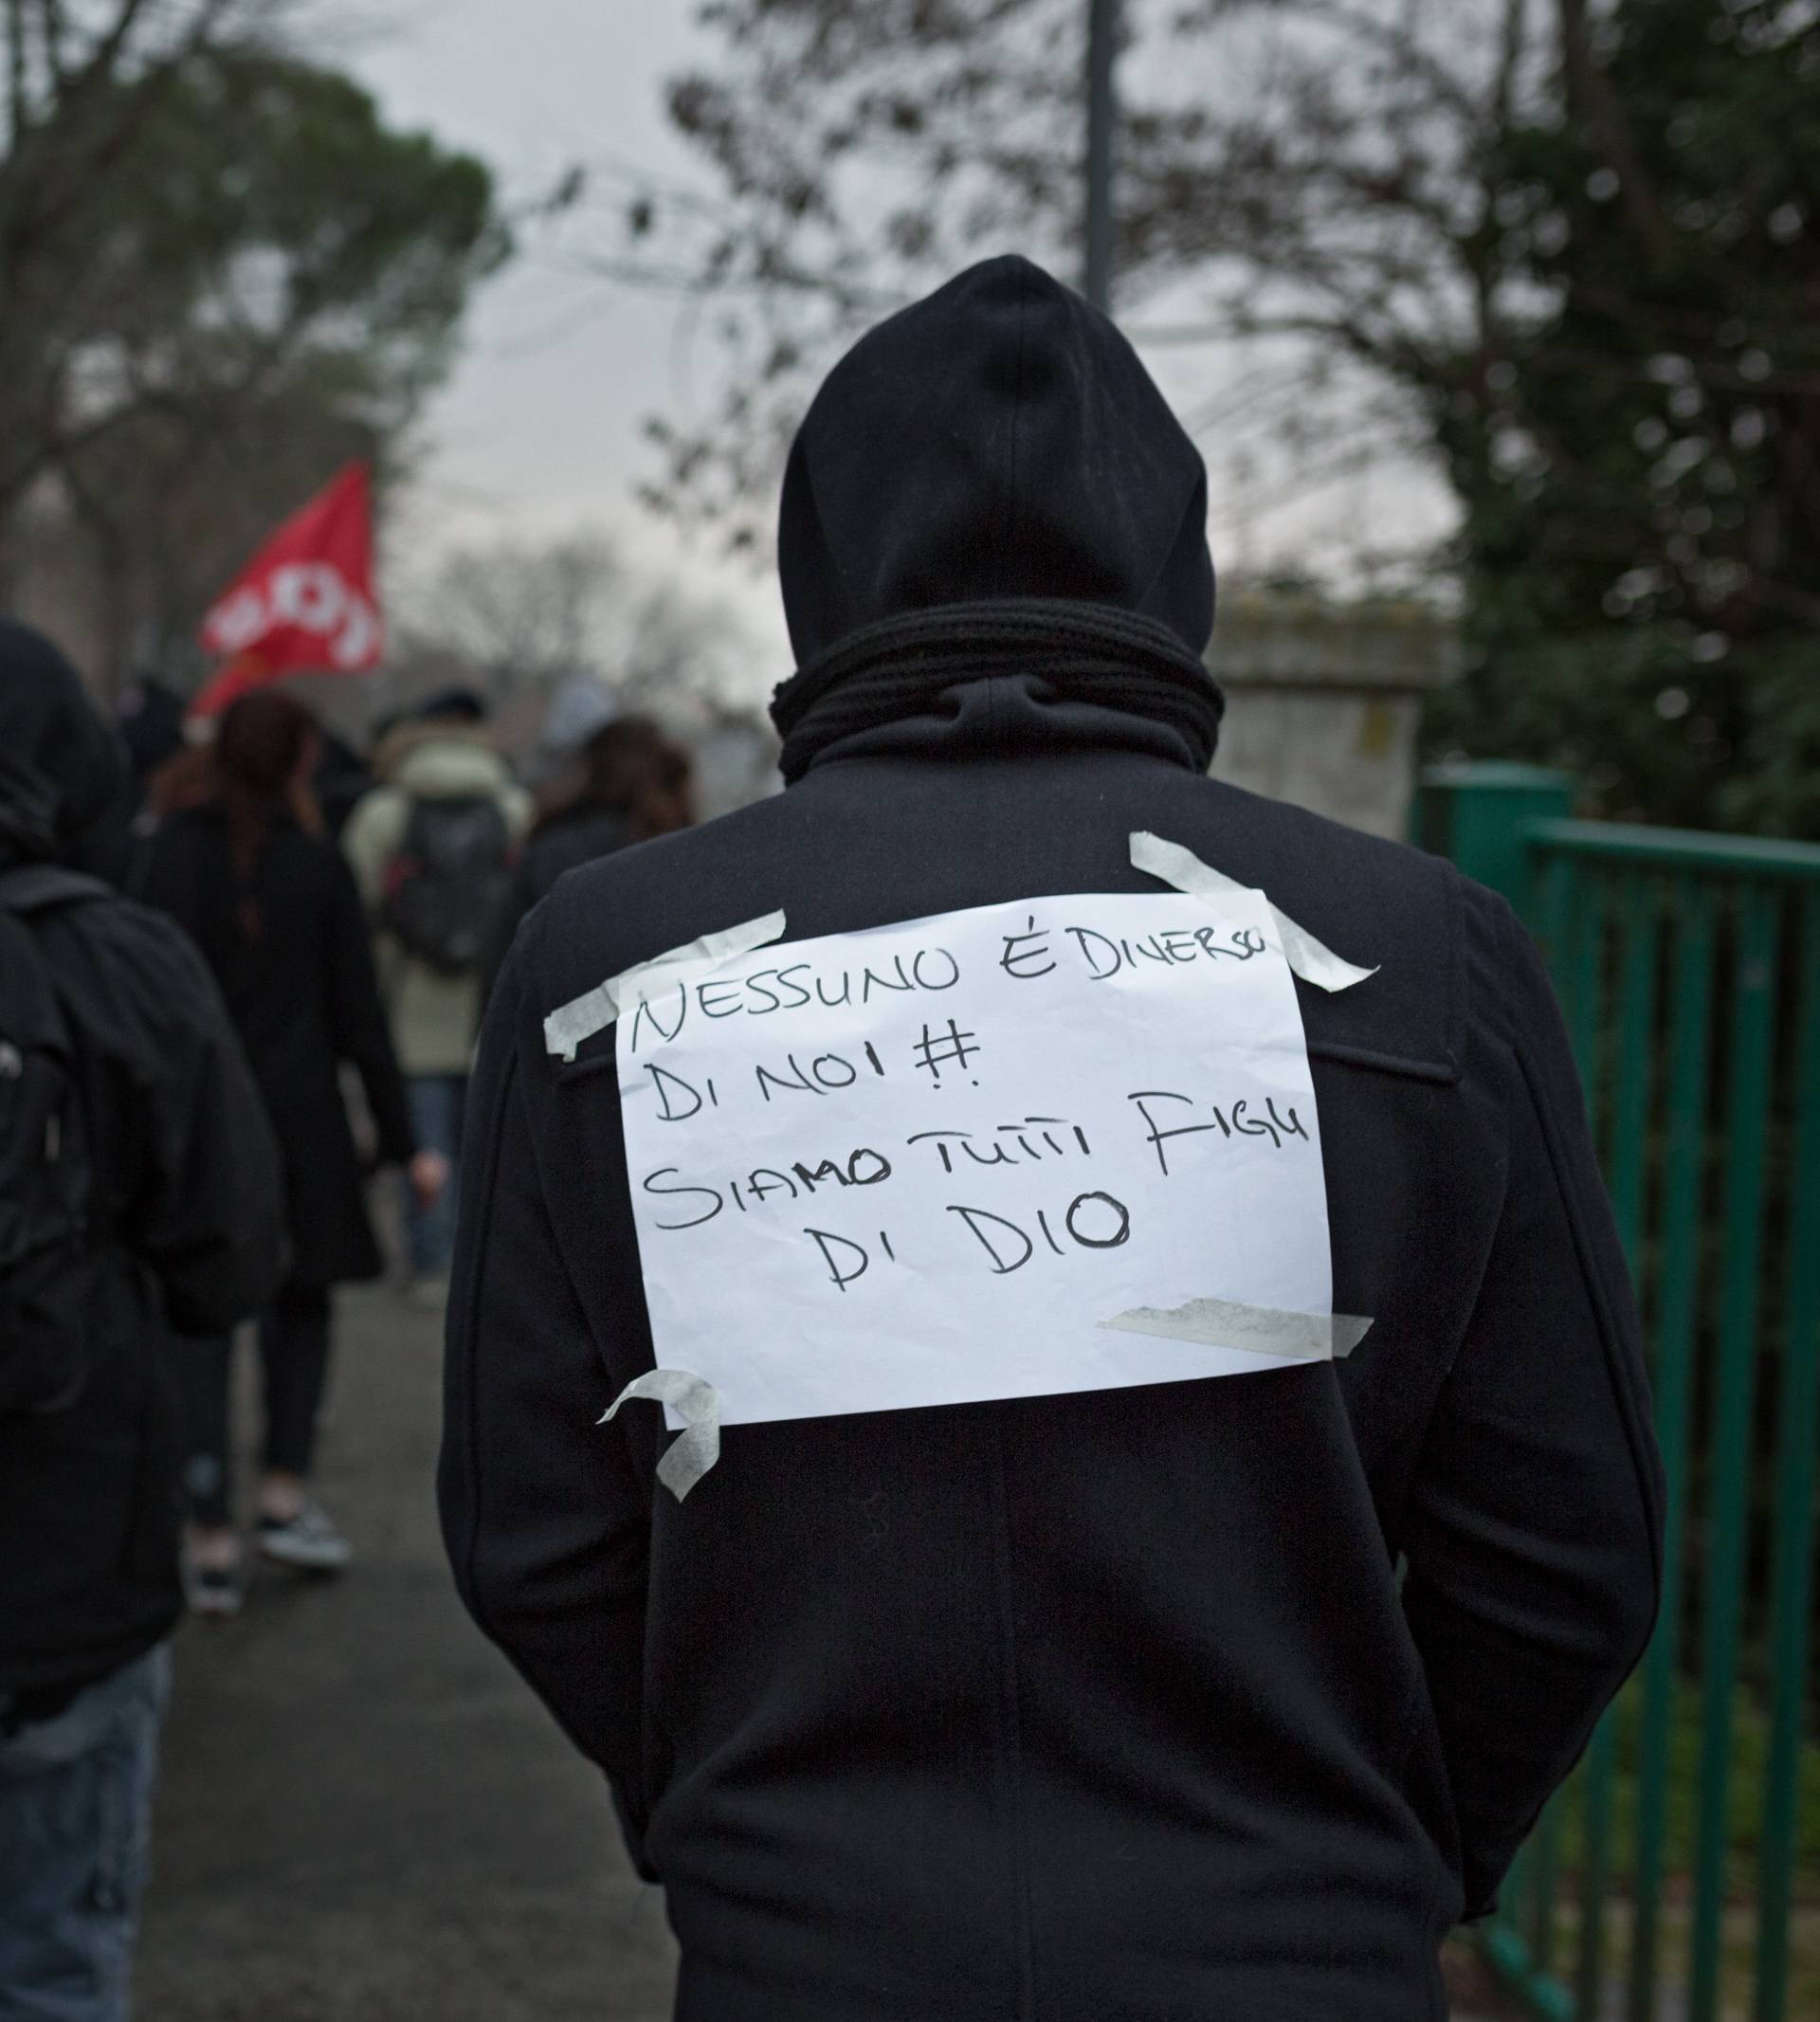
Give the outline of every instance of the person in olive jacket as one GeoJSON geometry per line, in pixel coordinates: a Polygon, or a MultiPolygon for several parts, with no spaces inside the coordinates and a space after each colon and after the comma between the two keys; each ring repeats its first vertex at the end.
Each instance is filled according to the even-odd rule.
{"type": "Polygon", "coordinates": [[[637,1860],[668,1893],[684,2022],[1440,2022],[1442,1936],[1490,1904],[1516,1849],[1643,1649],[1656,1610],[1661,1489],[1634,1309],[1562,1027],[1538,952],[1504,902],[1441,862],[1209,778],[1223,702],[1202,661],[1214,610],[1203,462],[1115,326],[1025,260],[980,264],[866,335],[823,385],[789,456],[778,540],[783,596],[799,670],[776,694],[785,793],[572,873],[525,924],[500,978],[479,1053],[469,1180],[449,1322],[441,1507],[466,1603],[610,1782],[637,1860]],[[684,1503],[655,1482],[675,1435],[649,1402],[595,1422],[653,1359],[610,1028],[565,1064],[546,1042],[545,1017],[642,961],[781,908],[790,942],[1045,895],[1156,892],[1130,851],[1138,829],[1174,841],[1374,974],[1337,994],[1296,983],[1324,1157],[1335,1311],[1374,1321],[1355,1353],[1218,1379],[735,1426],[684,1503]]]}
{"type": "Polygon", "coordinates": [[[281,1274],[284,1228],[277,1154],[260,1099],[216,989],[200,956],[175,925],[85,875],[118,861],[131,804],[125,754],[55,647],[27,627],[0,622],[0,1011],[27,1002],[20,987],[43,978],[61,1030],[0,1031],[0,1149],[16,1190],[0,1195],[0,2015],[123,2022],[168,1667],[166,1642],[180,1612],[181,1405],[168,1357],[167,1328],[225,1329],[266,1302],[281,1274]],[[70,1379],[50,1398],[22,1396],[11,1380],[22,1345],[14,1302],[32,1261],[14,1238],[51,1181],[47,1167],[25,1162],[10,1106],[30,1070],[20,1059],[34,1038],[56,1042],[75,1099],[44,1154],[82,1174],[81,1234],[67,1266],[84,1271],[83,1322],[56,1346],[70,1379]]]}

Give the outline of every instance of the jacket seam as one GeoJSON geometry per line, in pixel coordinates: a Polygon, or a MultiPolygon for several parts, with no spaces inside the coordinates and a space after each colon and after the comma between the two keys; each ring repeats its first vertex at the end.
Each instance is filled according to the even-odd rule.
{"type": "MultiPolygon", "coordinates": [[[[1450,1885],[1462,1890],[1465,1861],[1458,1808],[1447,1765],[1444,1758],[1440,1764],[1445,1796],[1453,1823],[1453,1863],[1449,1862],[1446,1850],[1425,1832],[1434,1852],[1433,1872],[1423,1914],[1428,1927],[1444,1933],[1446,1926],[1438,1912],[1444,1891],[1450,1885]]],[[[1414,1675],[1410,1683],[1401,1717],[1402,1737],[1396,1754],[1393,1779],[1398,1795],[1409,1805],[1408,1783],[1409,1764],[1421,1732],[1423,1707],[1431,1706],[1424,1666],[1417,1650],[1414,1675]]]]}
{"type": "Polygon", "coordinates": [[[1611,1288],[1584,1239],[1577,1192],[1566,1168],[1552,1120],[1540,1097],[1521,1045],[1513,1041],[1512,1049],[1546,1150],[1582,1279],[1594,1312],[1607,1380],[1623,1424],[1639,1505],[1645,1518],[1655,1594],[1650,1633],[1661,1604],[1662,1569],[1660,1526],[1662,1514],[1653,1488],[1652,1472],[1647,1464],[1648,1433],[1647,1419],[1621,1365],[1611,1288]]]}
{"type": "Polygon", "coordinates": [[[1006,517],[1001,545],[994,556],[993,588],[995,595],[1002,592],[1005,558],[1017,540],[1019,516],[1019,428],[1025,392],[1025,340],[1027,304],[1024,293],[1020,290],[1017,306],[1015,378],[1017,392],[1011,405],[1010,427],[1010,465],[1006,517]]]}
{"type": "MultiPolygon", "coordinates": [[[[461,1556],[461,1580],[476,1621],[497,1643],[500,1640],[491,1607],[483,1594],[479,1571],[479,1542],[482,1530],[482,1477],[479,1448],[479,1415],[474,1399],[474,1367],[480,1329],[481,1305],[491,1230],[491,1214],[482,1216],[463,1311],[464,1336],[459,1375],[463,1392],[464,1456],[468,1483],[468,1510],[461,1556]]],[[[507,1104],[517,1099],[518,1055],[515,1045],[503,1069],[504,1080],[492,1114],[480,1174],[484,1175],[479,1198],[490,1202],[496,1187],[507,1104]]]]}
{"type": "Polygon", "coordinates": [[[1456,1081],[1463,1073],[1467,1018],[1469,1011],[1464,894],[1465,880],[1450,865],[1443,881],[1443,903],[1446,916],[1449,952],[1447,1013],[1446,1052],[1456,1081]]]}
{"type": "MultiPolygon", "coordinates": [[[[1613,1325],[1611,1289],[1585,1238],[1580,1202],[1550,1108],[1544,1100],[1507,1002],[1500,1001],[1503,1049],[1516,1072],[1521,1095],[1534,1115],[1597,1332],[1606,1375],[1631,1458],[1632,1483],[1645,1521],[1655,1596],[1650,1628],[1637,1649],[1646,1649],[1661,1606],[1662,1568],[1659,1509],[1647,1460],[1648,1427],[1620,1366],[1618,1329],[1613,1325]]],[[[1457,1813],[1465,1896],[1463,1916],[1470,1921],[1486,1913],[1466,1885],[1474,1859],[1466,1821],[1457,1813]]],[[[1502,903],[1493,929],[1502,943],[1512,929],[1524,931],[1513,911],[1502,903]]],[[[1621,1677],[1585,1731],[1591,1735],[1623,1687],[1621,1677]]],[[[1546,1797],[1522,1820],[1518,1840],[1527,1838],[1547,1801],[1546,1797]]],[[[1510,1104],[1505,1105],[1507,1141],[1510,1104]]]]}
{"type": "Polygon", "coordinates": [[[1009,1466],[1010,1408],[1002,1405],[994,1412],[996,1507],[995,1552],[1000,1624],[1000,1694],[1008,1754],[1007,1789],[1010,1812],[1018,1995],[1016,2013],[1019,2022],[1033,2022],[1036,2014],[1031,1869],[1024,1786],[1020,1695],[1009,1466]]]}
{"type": "Polygon", "coordinates": [[[1366,1067],[1445,1086],[1457,1085],[1461,1078],[1459,1066],[1410,1056],[1397,1055],[1373,1048],[1311,1037],[1305,1042],[1308,1056],[1366,1067]]]}
{"type": "MultiPolygon", "coordinates": [[[[1557,1125],[1539,1089],[1520,1030],[1506,1013],[1507,1044],[1521,1079],[1524,1095],[1537,1120],[1582,1278],[1594,1312],[1607,1378],[1625,1430],[1639,1503],[1646,1521],[1656,1595],[1656,1612],[1660,1609],[1662,1571],[1660,1527],[1662,1515],[1648,1461],[1651,1443],[1650,1418],[1622,1363],[1619,1330],[1614,1321],[1614,1292],[1585,1235],[1579,1192],[1560,1140],[1557,1125]]],[[[1525,931],[1507,905],[1498,920],[1501,936],[1525,931]]]]}
{"type": "MultiPolygon", "coordinates": [[[[647,1880],[657,1875],[645,1846],[655,1808],[668,1786],[657,1787],[650,1773],[649,1735],[655,1730],[674,1769],[674,1748],[645,1689],[649,1656],[650,1515],[647,1508],[643,1589],[640,1604],[641,1652],[635,1781],[624,1780],[584,1746],[564,1719],[560,1722],[607,1779],[636,1869],[647,1880]]],[[[552,1211],[537,1132],[530,1130],[530,1166],[562,1278],[610,1395],[617,1390],[610,1363],[552,1211]]],[[[654,1489],[653,1465],[643,1460],[628,1417],[620,1417],[603,1429],[616,1442],[629,1470],[639,1481],[646,1505],[654,1489]]],[[[548,931],[547,905],[539,902],[520,932],[525,968],[533,967],[548,931]]],[[[657,1360],[641,1273],[637,1311],[653,1367],[657,1360]]],[[[609,1029],[607,1046],[593,1060],[616,1060],[617,1031],[609,1029]]],[[[515,1043],[512,1065],[515,1085],[521,1060],[515,1043]]],[[[565,1078],[559,1070],[555,1079],[559,1086],[565,1078]]],[[[527,994],[520,984],[520,1009],[527,994]]]]}

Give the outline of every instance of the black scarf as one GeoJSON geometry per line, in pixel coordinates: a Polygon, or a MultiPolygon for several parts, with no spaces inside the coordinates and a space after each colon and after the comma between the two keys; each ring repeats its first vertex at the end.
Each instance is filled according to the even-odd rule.
{"type": "Polygon", "coordinates": [[[1156,620],[1108,605],[1062,599],[1023,598],[956,603],[891,616],[847,633],[776,688],[770,711],[784,742],[779,765],[787,783],[800,777],[826,748],[855,734],[933,710],[944,693],[994,676],[1037,676],[1061,701],[1084,703],[1158,720],[1179,736],[1197,768],[1204,771],[1213,756],[1225,698],[1203,663],[1174,630],[1156,620]]]}

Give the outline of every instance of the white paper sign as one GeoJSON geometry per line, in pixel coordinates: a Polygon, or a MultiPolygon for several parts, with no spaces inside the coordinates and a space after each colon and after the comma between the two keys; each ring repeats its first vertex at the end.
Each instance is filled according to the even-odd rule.
{"type": "Polygon", "coordinates": [[[1216,910],[1188,895],[1086,895],[992,906],[752,952],[620,1017],[615,1040],[628,1169],[657,1362],[712,1383],[726,1424],[1042,1394],[1244,1374],[1319,1357],[1308,1325],[1271,1345],[1258,1317],[1331,1314],[1331,1258],[1318,1120],[1295,987],[1265,900],[1243,892],[1216,910]]]}

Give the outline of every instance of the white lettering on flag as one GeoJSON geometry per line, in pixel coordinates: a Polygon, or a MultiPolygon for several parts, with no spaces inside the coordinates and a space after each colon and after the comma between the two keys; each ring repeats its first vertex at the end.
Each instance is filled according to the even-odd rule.
{"type": "Polygon", "coordinates": [[[379,641],[379,617],[367,598],[352,588],[333,563],[298,562],[277,566],[264,584],[248,583],[236,590],[209,611],[205,621],[204,641],[210,650],[232,654],[252,647],[273,632],[288,626],[328,641],[332,664],[338,668],[355,669],[368,664],[379,641]]]}

